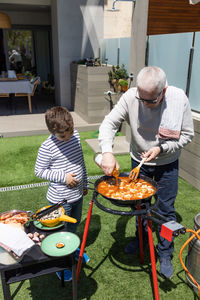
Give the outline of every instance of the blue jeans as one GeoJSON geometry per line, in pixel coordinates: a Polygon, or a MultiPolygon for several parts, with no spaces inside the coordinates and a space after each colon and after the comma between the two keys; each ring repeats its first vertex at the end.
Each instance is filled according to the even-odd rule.
{"type": "MultiPolygon", "coordinates": [[[[75,233],[79,224],[80,224],[82,213],[82,208],[83,198],[82,196],[79,200],[73,203],[66,203],[63,205],[64,211],[65,209],[65,214],[76,219],[77,219],[77,223],[73,223],[67,222],[66,223],[65,227],[68,232],[70,232],[75,233]]],[[[50,205],[53,205],[53,203],[50,203],[50,205]]]]}
{"type": "MultiPolygon", "coordinates": [[[[174,205],[178,190],[178,159],[174,162],[166,165],[156,166],[151,166],[143,165],[140,170],[140,174],[147,176],[153,179],[157,182],[158,188],[156,196],[158,200],[157,212],[166,217],[172,220],[176,221],[176,218],[174,205]]],[[[171,256],[174,250],[173,247],[173,243],[166,240],[159,235],[158,253],[160,257],[167,257],[171,256]]],[[[139,164],[131,158],[132,168],[136,167],[139,164]]],[[[158,226],[158,230],[160,234],[161,226],[158,226]]],[[[144,233],[146,232],[146,228],[142,228],[144,233]]],[[[143,227],[146,225],[143,219],[143,227]]],[[[137,228],[137,223],[136,226],[137,228]]]]}

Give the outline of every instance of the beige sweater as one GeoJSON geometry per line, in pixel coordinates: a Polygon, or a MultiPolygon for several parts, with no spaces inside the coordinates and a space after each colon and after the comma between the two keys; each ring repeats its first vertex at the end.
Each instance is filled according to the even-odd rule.
{"type": "Polygon", "coordinates": [[[113,141],[116,133],[122,121],[127,121],[131,129],[131,134],[130,153],[133,159],[140,162],[142,152],[147,151],[152,147],[162,145],[164,150],[165,151],[155,159],[145,164],[152,165],[164,165],[173,162],[178,159],[181,153],[181,148],[191,141],[194,134],[193,123],[190,105],[188,99],[183,90],[172,86],[169,86],[163,99],[158,107],[151,109],[147,108],[144,104],[135,98],[136,88],[131,88],[123,95],[110,113],[106,116],[99,129],[99,142],[102,153],[108,152],[112,152],[113,141]],[[168,106],[168,116],[174,120],[178,119],[180,134],[179,139],[170,138],[164,139],[160,138],[158,133],[163,121],[163,102],[167,108],[168,106]],[[176,101],[176,105],[173,106],[173,101],[176,101]]]}

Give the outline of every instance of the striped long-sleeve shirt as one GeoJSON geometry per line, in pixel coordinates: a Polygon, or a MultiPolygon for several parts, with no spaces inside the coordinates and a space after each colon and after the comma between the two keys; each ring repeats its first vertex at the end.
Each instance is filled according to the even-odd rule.
{"type": "Polygon", "coordinates": [[[74,134],[69,141],[60,141],[53,135],[51,135],[44,141],[39,149],[37,158],[35,166],[35,175],[43,179],[51,181],[50,182],[47,194],[47,200],[53,203],[56,203],[64,199],[68,199],[68,202],[71,203],[76,201],[82,197],[83,193],[83,189],[88,188],[88,177],[85,165],[79,134],[77,130],[74,130],[74,134]],[[76,174],[76,179],[78,180],[78,184],[74,187],[67,186],[66,181],[66,173],[72,173],[76,174]]]}

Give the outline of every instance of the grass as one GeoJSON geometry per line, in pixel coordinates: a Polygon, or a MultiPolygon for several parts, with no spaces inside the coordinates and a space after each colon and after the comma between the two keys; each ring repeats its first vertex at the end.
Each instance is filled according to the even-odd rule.
{"type": "MultiPolygon", "coordinates": [[[[34,171],[35,162],[37,155],[38,150],[42,142],[46,139],[48,135],[37,135],[39,136],[16,137],[10,138],[0,139],[0,145],[1,153],[0,157],[1,173],[0,187],[27,184],[39,182],[44,181],[35,176],[34,171]]],[[[92,149],[88,146],[85,140],[91,138],[92,132],[81,132],[80,134],[84,156],[88,173],[90,176],[99,174],[103,174],[102,173],[99,167],[94,163],[93,159],[94,153],[92,149]]],[[[117,158],[123,171],[128,171],[130,168],[130,159],[129,155],[118,155],[117,158]]]]}
{"type": "MultiPolygon", "coordinates": [[[[90,258],[90,262],[82,268],[78,286],[78,299],[83,300],[154,300],[149,252],[145,250],[145,264],[141,265],[138,255],[124,255],[124,247],[131,239],[135,230],[135,217],[116,216],[106,213],[98,208],[94,205],[86,246],[86,251],[90,258]]],[[[20,287],[18,283],[11,284],[11,293],[15,295],[14,300],[43,299],[54,300],[55,298],[61,300],[71,300],[71,283],[66,283],[64,288],[61,287],[60,282],[54,273],[29,280],[24,281],[20,287]]],[[[188,234],[179,236],[175,240],[175,248],[173,260],[174,274],[171,280],[166,280],[161,277],[159,273],[159,262],[156,263],[157,271],[160,300],[185,300],[198,299],[193,290],[185,283],[185,274],[179,261],[178,255],[181,247],[189,236],[188,234]]],[[[43,187],[3,192],[0,193],[0,211],[4,211],[12,209],[36,210],[46,204],[46,196],[47,186],[43,187]]],[[[177,221],[187,228],[193,228],[194,224],[194,217],[199,211],[199,204],[200,192],[182,179],[180,177],[179,182],[179,191],[176,201],[177,221]]],[[[8,150],[3,145],[3,154],[13,152],[13,156],[10,156],[9,164],[12,172],[12,165],[16,167],[16,162],[17,158],[14,148],[19,152],[25,142],[27,146],[32,145],[27,152],[30,158],[26,160],[24,156],[22,161],[27,161],[30,168],[25,171],[28,172],[33,168],[38,146],[44,140],[44,136],[39,137],[25,138],[19,138],[20,142],[16,142],[18,138],[0,140],[2,146],[2,141],[8,144],[8,150]],[[17,147],[11,147],[12,140],[16,143],[17,147]]],[[[92,159],[92,154],[83,141],[84,154],[88,170],[90,170],[88,175],[101,174],[92,159]]],[[[82,237],[90,201],[91,201],[93,192],[89,190],[89,194],[84,199],[82,222],[79,227],[78,235],[82,237]]],[[[125,156],[122,160],[123,166],[128,168],[130,161],[129,156],[125,156]]],[[[117,209],[105,199],[99,196],[99,200],[105,205],[117,209]]],[[[12,185],[18,185],[21,180],[19,172],[19,176],[13,177],[12,185]]],[[[20,182],[23,184],[30,182],[34,175],[27,173],[26,180],[20,182]]],[[[154,222],[153,229],[154,243],[157,244],[156,230],[156,226],[154,222]]],[[[89,138],[89,133],[81,133],[82,139],[89,138]]],[[[3,299],[2,289],[0,287],[0,299],[3,299]]],[[[186,249],[183,254],[183,261],[187,253],[186,249]]],[[[6,176],[9,178],[9,171],[6,176]]]]}

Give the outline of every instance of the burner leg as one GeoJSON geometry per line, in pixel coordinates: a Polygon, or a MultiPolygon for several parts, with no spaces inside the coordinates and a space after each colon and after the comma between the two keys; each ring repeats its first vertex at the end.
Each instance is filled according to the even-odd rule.
{"type": "MultiPolygon", "coordinates": [[[[143,240],[142,225],[141,216],[138,216],[138,224],[139,240],[140,256],[141,265],[142,264],[144,264],[144,257],[143,244],[143,240]]],[[[139,205],[137,205],[137,209],[140,210],[141,208],[141,206],[139,205]]]]}
{"type": "Polygon", "coordinates": [[[155,300],[159,300],[159,293],[157,277],[156,267],[155,256],[154,247],[152,231],[152,222],[149,220],[147,220],[148,237],[149,241],[150,256],[151,258],[152,272],[153,280],[154,290],[155,300]]]}
{"type": "Polygon", "coordinates": [[[76,274],[76,279],[78,283],[80,271],[82,263],[83,255],[84,251],[87,238],[88,231],[90,223],[91,216],[92,214],[93,200],[91,200],[91,201],[87,217],[85,226],[83,236],[82,242],[81,246],[80,251],[78,262],[76,274]]]}

